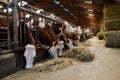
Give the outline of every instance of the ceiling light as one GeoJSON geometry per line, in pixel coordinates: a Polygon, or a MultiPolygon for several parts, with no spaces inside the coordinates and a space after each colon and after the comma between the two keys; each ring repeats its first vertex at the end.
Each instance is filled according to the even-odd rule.
{"type": "Polygon", "coordinates": [[[94,14],[87,14],[90,16],[94,16],[94,14]]]}
{"type": "Polygon", "coordinates": [[[62,5],[60,5],[60,7],[65,7],[62,5]]]}
{"type": "Polygon", "coordinates": [[[92,4],[92,1],[84,1],[84,3],[87,3],[92,4]]]}
{"type": "Polygon", "coordinates": [[[93,9],[87,9],[87,11],[93,11],[93,9]]]}
{"type": "Polygon", "coordinates": [[[70,11],[68,9],[64,8],[62,8],[66,11],[70,11]]]}
{"type": "Polygon", "coordinates": [[[53,0],[56,4],[60,4],[60,2],[55,0],[53,0]]]}

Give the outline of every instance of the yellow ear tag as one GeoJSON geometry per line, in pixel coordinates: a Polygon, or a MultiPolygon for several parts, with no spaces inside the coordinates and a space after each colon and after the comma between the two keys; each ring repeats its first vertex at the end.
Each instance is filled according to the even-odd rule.
{"type": "Polygon", "coordinates": [[[55,43],[53,40],[52,47],[55,43]]]}

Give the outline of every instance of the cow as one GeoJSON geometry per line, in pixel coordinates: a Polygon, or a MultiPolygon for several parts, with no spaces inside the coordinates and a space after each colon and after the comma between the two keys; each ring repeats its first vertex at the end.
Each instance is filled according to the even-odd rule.
{"type": "MultiPolygon", "coordinates": [[[[37,25],[40,27],[38,27],[39,31],[39,40],[41,45],[44,46],[52,57],[55,58],[62,56],[62,49],[64,48],[63,43],[63,42],[59,40],[61,39],[59,39],[57,34],[56,36],[56,34],[51,26],[47,25],[45,28],[41,28],[40,25],[37,25]]],[[[38,23],[36,24],[39,24],[39,21],[38,23]]]]}

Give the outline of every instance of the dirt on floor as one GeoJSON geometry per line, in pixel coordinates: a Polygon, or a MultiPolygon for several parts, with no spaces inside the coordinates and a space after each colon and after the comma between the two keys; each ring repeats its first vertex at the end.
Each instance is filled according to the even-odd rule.
{"type": "MultiPolygon", "coordinates": [[[[120,80],[120,48],[111,48],[105,47],[104,42],[105,41],[99,40],[95,37],[92,38],[88,40],[88,41],[90,45],[88,47],[95,55],[95,59],[91,62],[78,62],[73,65],[68,67],[64,69],[59,70],[50,72],[35,72],[31,70],[22,70],[18,72],[3,79],[1,80],[120,80]]],[[[78,44],[81,45],[83,44],[78,44]]]]}

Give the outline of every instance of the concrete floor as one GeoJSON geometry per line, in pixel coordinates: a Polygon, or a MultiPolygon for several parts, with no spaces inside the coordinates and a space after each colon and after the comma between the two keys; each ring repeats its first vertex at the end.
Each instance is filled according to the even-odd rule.
{"type": "MultiPolygon", "coordinates": [[[[93,39],[88,40],[92,45],[88,48],[95,54],[95,58],[94,61],[90,62],[79,62],[63,70],[59,70],[54,72],[50,72],[38,73],[29,74],[29,79],[26,74],[23,76],[27,76],[23,79],[24,78],[18,78],[14,77],[9,80],[120,80],[120,48],[107,48],[104,46],[104,42],[99,40],[95,37],[91,38],[93,39]]],[[[4,79],[2,80],[8,80],[6,79],[8,78],[4,79]]]]}
{"type": "Polygon", "coordinates": [[[16,62],[15,55],[14,53],[7,53],[9,54],[1,55],[0,56],[0,79],[3,77],[8,75],[14,72],[16,67],[16,63],[15,60],[16,62]]]}

